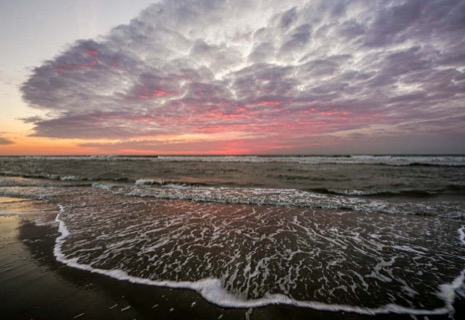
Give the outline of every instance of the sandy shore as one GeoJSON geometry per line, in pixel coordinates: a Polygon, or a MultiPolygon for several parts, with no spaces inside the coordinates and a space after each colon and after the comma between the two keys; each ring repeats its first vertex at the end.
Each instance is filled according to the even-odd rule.
{"type": "MultiPolygon", "coordinates": [[[[207,302],[197,292],[132,284],[127,282],[70,268],[56,261],[53,255],[53,247],[58,234],[57,227],[53,225],[37,225],[18,215],[0,215],[0,307],[2,319],[155,319],[342,319],[410,319],[415,318],[409,315],[393,315],[363,316],[356,314],[336,312],[324,312],[308,309],[277,305],[253,309],[228,309],[220,308],[207,302]]],[[[456,304],[455,319],[465,319],[465,304],[463,299],[456,304]]],[[[417,316],[416,319],[447,319],[447,316],[417,316]]]]}

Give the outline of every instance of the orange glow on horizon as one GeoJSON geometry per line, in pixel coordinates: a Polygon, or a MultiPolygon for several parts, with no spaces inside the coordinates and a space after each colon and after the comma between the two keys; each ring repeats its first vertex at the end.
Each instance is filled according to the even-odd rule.
{"type": "MultiPolygon", "coordinates": [[[[154,147],[150,150],[124,147],[117,149],[106,149],[105,144],[110,145],[118,141],[107,140],[95,142],[97,146],[85,146],[79,145],[91,142],[84,140],[66,140],[37,137],[23,137],[15,139],[11,139],[14,143],[10,144],[0,145],[0,156],[44,156],[49,155],[53,156],[66,155],[109,155],[113,154],[130,155],[195,155],[199,154],[212,155],[236,155],[266,152],[265,149],[249,145],[244,145],[240,138],[237,140],[227,136],[222,138],[230,139],[218,144],[214,144],[214,148],[200,151],[194,146],[185,150],[162,150],[168,145],[186,144],[203,142],[207,145],[216,140],[201,134],[192,134],[194,135],[164,136],[161,141],[171,141],[170,143],[154,147]],[[101,147],[97,145],[102,143],[101,147]]],[[[134,143],[139,142],[135,139],[134,143]]]]}
{"type": "Polygon", "coordinates": [[[21,138],[13,140],[14,144],[0,145],[0,156],[17,155],[69,155],[92,154],[100,154],[95,148],[81,147],[74,141],[43,138],[27,137],[21,137],[21,138]]]}

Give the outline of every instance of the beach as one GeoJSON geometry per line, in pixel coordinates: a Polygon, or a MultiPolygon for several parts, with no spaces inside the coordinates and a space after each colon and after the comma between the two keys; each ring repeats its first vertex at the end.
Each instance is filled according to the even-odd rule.
{"type": "MultiPolygon", "coordinates": [[[[356,314],[337,312],[326,312],[286,306],[272,306],[255,309],[220,308],[208,303],[197,294],[191,291],[139,285],[118,281],[110,278],[73,269],[56,262],[53,253],[54,240],[58,235],[56,227],[46,226],[38,226],[30,222],[22,222],[20,217],[14,216],[0,216],[1,241],[0,246],[1,265],[0,270],[0,308],[5,319],[100,319],[104,318],[121,319],[247,319],[300,319],[304,318],[321,319],[392,319],[393,315],[364,316],[356,314]]],[[[465,303],[462,301],[456,305],[457,312],[455,316],[458,320],[465,309],[465,303]]],[[[447,319],[447,316],[429,316],[428,319],[447,319]]],[[[412,319],[407,315],[395,315],[400,319],[412,319]]]]}
{"type": "MultiPolygon", "coordinates": [[[[260,187],[238,183],[232,186],[224,182],[222,173],[213,183],[211,176],[199,181],[199,177],[181,172],[170,182],[164,177],[138,175],[137,170],[150,164],[134,162],[132,176],[120,169],[116,171],[119,179],[107,180],[93,176],[92,172],[104,172],[95,166],[121,166],[121,160],[91,160],[81,160],[79,178],[71,171],[58,172],[63,163],[77,160],[61,159],[57,166],[54,160],[29,159],[47,170],[34,178],[29,171],[14,175],[10,166],[1,178],[0,309],[11,319],[113,318],[118,319],[188,318],[203,319],[320,319],[409,319],[413,316],[431,319],[461,318],[464,313],[463,285],[464,229],[460,185],[444,181],[443,191],[430,196],[405,192],[396,196],[383,191],[378,195],[339,195],[327,185],[321,193],[299,189],[298,182],[293,189],[273,186],[265,179],[254,179],[260,187]]],[[[332,170],[327,177],[345,174],[340,165],[324,163],[306,167],[301,176],[332,170]]],[[[228,164],[216,160],[213,167],[240,172],[250,163],[228,164]]],[[[447,170],[462,171],[460,166],[440,167],[438,175],[447,181],[447,170]]],[[[287,176],[295,176],[304,167],[287,162],[284,167],[295,167],[287,176]]],[[[185,166],[182,160],[172,163],[157,163],[155,167],[185,166]]],[[[200,172],[203,166],[212,167],[210,162],[196,162],[200,172]]],[[[419,170],[438,169],[429,163],[419,170]]],[[[440,181],[434,186],[440,191],[440,181]]],[[[418,163],[411,168],[418,170],[418,163]]]]}

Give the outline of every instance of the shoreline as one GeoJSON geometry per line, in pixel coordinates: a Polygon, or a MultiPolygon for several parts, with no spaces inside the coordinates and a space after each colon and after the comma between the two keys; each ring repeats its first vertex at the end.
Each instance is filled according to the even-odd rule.
{"type": "MultiPolygon", "coordinates": [[[[195,319],[294,319],[310,318],[315,319],[411,319],[412,315],[389,313],[371,316],[339,311],[323,311],[287,305],[277,304],[254,308],[222,308],[208,302],[195,291],[186,289],[176,289],[138,284],[118,280],[105,276],[69,267],[57,261],[53,253],[56,239],[60,236],[57,226],[37,225],[17,215],[0,215],[0,227],[2,234],[0,241],[0,309],[3,315],[10,319],[60,319],[64,318],[95,319],[106,317],[117,319],[151,319],[155,318],[174,319],[190,318],[195,319]]],[[[465,315],[465,302],[463,298],[457,298],[455,304],[455,318],[459,319],[465,315]]],[[[447,315],[417,315],[416,317],[427,319],[449,319],[447,315]]]]}
{"type": "MultiPolygon", "coordinates": [[[[407,314],[417,316],[428,316],[449,314],[450,305],[430,310],[422,309],[411,309],[404,307],[390,304],[374,308],[368,308],[346,305],[335,305],[313,301],[294,301],[288,297],[283,295],[270,295],[269,297],[243,301],[230,294],[221,287],[220,279],[214,278],[202,279],[194,282],[186,281],[182,282],[166,280],[162,281],[158,281],[132,276],[121,270],[107,270],[95,268],[85,264],[81,264],[74,259],[67,259],[61,250],[61,246],[69,235],[66,225],[60,218],[64,210],[63,206],[59,205],[60,211],[55,220],[59,225],[58,228],[59,235],[56,240],[53,253],[56,259],[60,262],[72,268],[110,277],[119,281],[125,281],[135,284],[139,284],[158,287],[164,287],[172,289],[191,290],[196,292],[200,295],[208,302],[220,308],[233,308],[237,309],[250,308],[248,309],[267,307],[271,305],[284,305],[292,307],[299,307],[321,311],[354,313],[363,315],[407,314]],[[214,302],[217,301],[216,295],[221,296],[223,299],[220,304],[214,302]],[[204,293],[205,287],[207,287],[207,291],[213,290],[213,293],[204,293]]],[[[465,270],[450,284],[444,284],[440,287],[444,287],[440,294],[446,296],[443,291],[450,290],[454,291],[458,289],[463,281],[465,270]]]]}

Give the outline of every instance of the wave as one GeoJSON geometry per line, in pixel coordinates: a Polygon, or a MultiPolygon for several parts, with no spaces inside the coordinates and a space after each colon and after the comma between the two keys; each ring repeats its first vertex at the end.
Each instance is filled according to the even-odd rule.
{"type": "Polygon", "coordinates": [[[12,157],[0,157],[0,160],[5,160],[54,161],[140,161],[163,162],[233,162],[260,163],[270,162],[283,163],[296,163],[312,165],[331,164],[349,164],[356,165],[361,164],[365,165],[404,166],[447,167],[465,167],[465,155],[331,155],[327,156],[317,155],[290,155],[286,156],[268,155],[249,155],[247,156],[34,156],[12,157]]]}
{"type": "MultiPolygon", "coordinates": [[[[7,177],[16,177],[28,179],[35,179],[56,181],[71,182],[85,182],[102,181],[125,182],[134,182],[136,181],[125,177],[121,177],[117,176],[113,177],[97,178],[84,176],[66,175],[53,174],[41,173],[27,173],[5,172],[0,172],[0,176],[7,177]]],[[[84,185],[90,185],[88,183],[84,185]]]]}
{"type": "MultiPolygon", "coordinates": [[[[351,243],[356,252],[374,260],[371,275],[369,269],[361,279],[356,272],[352,277],[361,290],[367,282],[375,285],[384,281],[389,273],[380,273],[383,267],[395,272],[398,265],[391,266],[386,251],[404,258],[420,255],[419,263],[423,263],[427,257],[436,258],[431,252],[445,253],[444,258],[461,256],[446,248],[453,248],[459,252],[465,243],[465,227],[462,222],[440,219],[424,219],[374,215],[369,213],[380,212],[404,214],[413,213],[439,215],[443,212],[463,214],[465,208],[453,204],[448,208],[445,203],[418,203],[370,199],[324,194],[292,189],[201,187],[163,185],[110,183],[94,182],[93,187],[69,191],[62,188],[4,188],[6,192],[19,193],[26,197],[32,195],[62,203],[57,219],[60,235],[55,242],[54,253],[57,260],[71,267],[106,275],[117,279],[143,284],[195,290],[212,303],[226,307],[256,307],[279,303],[322,310],[355,312],[364,314],[387,313],[404,313],[426,315],[451,313],[456,291],[463,284],[464,272],[452,279],[464,266],[454,260],[455,271],[451,274],[449,261],[445,261],[441,270],[449,276],[436,283],[427,293],[440,299],[440,303],[424,307],[415,303],[407,307],[381,300],[378,304],[364,304],[362,300],[321,300],[310,295],[297,296],[284,290],[275,293],[264,289],[256,295],[248,296],[249,290],[236,291],[244,282],[234,274],[235,267],[247,270],[249,279],[255,278],[254,273],[247,266],[255,266],[257,272],[265,262],[270,269],[279,256],[285,262],[289,257],[324,259],[324,250],[331,248],[328,264],[340,259],[341,268],[346,268],[349,261],[345,255],[351,252],[346,246],[351,243]],[[119,264],[122,259],[115,254],[113,266],[107,253],[135,252],[141,242],[145,242],[142,248],[158,261],[162,268],[167,266],[161,258],[165,251],[157,247],[174,245],[188,235],[178,248],[188,257],[197,256],[206,261],[205,255],[194,255],[193,247],[205,248],[204,235],[209,239],[219,239],[212,248],[228,248],[231,252],[231,268],[225,279],[212,271],[209,264],[201,264],[207,272],[191,279],[186,269],[180,269],[179,278],[165,277],[154,271],[155,280],[133,268],[136,264],[119,264]],[[418,233],[407,236],[411,230],[433,237],[442,234],[453,234],[444,231],[457,230],[460,247],[452,240],[450,247],[439,249],[433,246],[424,248],[418,233]],[[228,240],[239,249],[253,251],[260,246],[269,256],[262,260],[261,251],[256,251],[257,263],[248,260],[240,267],[234,256],[245,257],[244,252],[235,251],[224,240],[228,240]],[[304,246],[289,256],[279,248],[292,239],[304,246]],[[308,251],[310,242],[306,237],[317,240],[314,244],[321,243],[323,257],[308,251]],[[260,206],[226,206],[202,202],[252,204],[260,206]],[[454,228],[430,233],[443,223],[454,228]],[[329,209],[328,211],[287,208],[292,206],[329,209]],[[398,243],[399,235],[403,240],[418,239],[417,243],[398,243]],[[82,232],[84,242],[74,240],[73,234],[82,232]],[[159,201],[151,198],[196,201],[159,201]],[[271,256],[270,248],[284,255],[271,256]],[[161,202],[167,205],[155,209],[161,202]],[[386,244],[386,239],[397,239],[386,244]],[[346,213],[342,210],[360,211],[346,213]],[[271,247],[269,240],[276,240],[271,247]],[[101,255],[93,252],[103,250],[101,255]],[[332,301],[349,304],[328,303],[332,301]],[[178,211],[169,211],[176,206],[178,211]]],[[[408,298],[412,291],[401,293],[404,287],[399,284],[399,294],[408,298]]],[[[429,268],[417,266],[416,270],[428,272],[429,268]]],[[[196,265],[184,265],[197,272],[196,265]]],[[[296,270],[305,264],[295,263],[296,270]]],[[[288,270],[279,263],[279,270],[288,270]]],[[[146,267],[154,267],[154,263],[148,263],[146,267]]],[[[439,246],[444,239],[437,238],[439,246]]],[[[281,278],[288,281],[285,273],[281,278]]],[[[422,278],[421,274],[414,277],[422,278]]]]}
{"type": "MultiPolygon", "coordinates": [[[[72,186],[89,186],[93,183],[106,182],[108,181],[120,183],[134,183],[135,185],[158,186],[193,186],[191,187],[200,186],[206,186],[221,185],[220,181],[218,184],[210,183],[206,183],[198,181],[186,180],[168,180],[160,178],[147,178],[133,179],[125,177],[121,177],[117,176],[113,177],[109,176],[102,178],[98,178],[81,176],[50,174],[41,173],[39,174],[23,174],[8,172],[0,172],[0,176],[7,177],[16,177],[20,178],[69,182],[76,182],[76,184],[60,184],[63,186],[71,185],[72,186]],[[77,182],[85,182],[80,184],[77,182]]],[[[36,183],[32,183],[19,182],[17,180],[10,182],[0,181],[0,186],[5,185],[14,186],[12,185],[31,186],[39,185],[36,183]]],[[[48,186],[51,184],[45,184],[42,186],[48,186]]]]}
{"type": "Polygon", "coordinates": [[[433,197],[438,195],[446,191],[446,189],[436,190],[409,190],[389,191],[351,190],[341,190],[322,188],[311,188],[306,190],[313,192],[322,194],[335,195],[349,196],[364,197],[373,197],[377,196],[382,197],[407,197],[418,198],[433,197]]]}
{"type": "Polygon", "coordinates": [[[37,173],[38,174],[30,173],[23,173],[5,172],[1,172],[0,174],[1,176],[16,177],[35,179],[55,180],[62,181],[91,181],[94,179],[87,177],[82,176],[62,175],[55,174],[37,173]]]}
{"type": "Polygon", "coordinates": [[[439,189],[415,189],[397,190],[393,188],[395,190],[370,190],[342,189],[316,188],[309,188],[304,190],[312,192],[323,194],[332,195],[353,196],[364,197],[372,197],[376,196],[383,197],[403,197],[420,198],[435,197],[442,194],[461,194],[465,193],[465,185],[452,184],[439,189]]]}
{"type": "Polygon", "coordinates": [[[60,182],[62,181],[48,180],[43,181],[41,180],[32,180],[28,179],[26,180],[22,180],[14,179],[10,180],[0,179],[0,188],[16,187],[17,188],[37,187],[44,188],[60,188],[83,187],[89,187],[92,185],[90,182],[82,181],[76,181],[72,180],[66,181],[60,182]]]}
{"type": "Polygon", "coordinates": [[[452,185],[448,185],[445,190],[447,191],[456,192],[461,192],[459,193],[465,192],[465,185],[451,184],[452,185]]]}
{"type": "Polygon", "coordinates": [[[285,207],[312,208],[346,211],[353,211],[371,213],[382,213],[400,215],[438,216],[450,219],[465,220],[465,204],[461,202],[447,201],[421,202],[398,199],[389,200],[389,197],[370,199],[375,195],[369,194],[350,196],[346,194],[339,194],[326,189],[308,190],[260,188],[196,186],[188,186],[167,184],[158,186],[152,185],[135,185],[107,184],[95,184],[94,187],[105,189],[115,194],[133,197],[146,197],[171,200],[185,200],[198,202],[231,204],[264,205],[285,207]]]}
{"type": "MultiPolygon", "coordinates": [[[[276,182],[252,185],[254,187],[261,186],[274,188],[275,184],[279,188],[279,180],[296,183],[297,190],[307,191],[320,194],[359,197],[400,197],[423,198],[435,197],[442,194],[453,195],[463,195],[465,192],[465,184],[449,184],[437,188],[407,189],[408,185],[404,185],[398,184],[385,187],[383,186],[371,187],[371,189],[340,189],[323,187],[309,188],[305,187],[305,184],[314,183],[334,183],[335,179],[328,179],[324,177],[311,177],[298,175],[282,174],[274,175],[269,173],[266,177],[272,179],[279,179],[276,182]]],[[[174,179],[156,178],[143,178],[135,179],[117,176],[111,177],[110,175],[104,178],[97,178],[82,176],[50,174],[17,174],[9,172],[7,173],[0,173],[0,175],[7,177],[18,177],[28,179],[34,179],[67,182],[66,186],[88,186],[94,183],[116,182],[117,183],[132,183],[138,186],[155,186],[174,187],[247,187],[242,184],[220,179],[203,181],[196,178],[174,179]]],[[[13,181],[0,181],[0,186],[11,185],[37,185],[37,182],[13,181]]],[[[336,180],[339,182],[350,183],[350,178],[336,180]]],[[[51,184],[44,184],[44,186],[51,186],[51,184]]]]}
{"type": "Polygon", "coordinates": [[[184,181],[164,180],[160,178],[146,179],[139,179],[131,183],[114,181],[83,181],[72,179],[61,181],[48,181],[17,178],[1,178],[0,183],[0,194],[11,196],[30,194],[34,197],[40,198],[44,195],[59,194],[75,187],[83,188],[90,187],[106,190],[114,194],[133,197],[150,197],[162,199],[183,200],[218,203],[281,206],[308,208],[320,208],[333,210],[410,215],[437,216],[452,219],[465,220],[465,204],[463,197],[465,190],[465,184],[452,184],[440,189],[423,190],[405,189],[378,190],[317,188],[301,189],[241,186],[237,185],[228,186],[224,184],[214,185],[188,180],[184,181]]]}
{"type": "Polygon", "coordinates": [[[442,163],[444,164],[438,163],[425,163],[417,162],[413,162],[411,163],[405,164],[406,166],[417,167],[456,167],[458,168],[465,167],[465,164],[459,163],[442,163]]]}
{"type": "Polygon", "coordinates": [[[285,163],[295,163],[313,165],[343,165],[347,164],[354,165],[368,165],[391,166],[406,166],[445,167],[465,167],[465,156],[406,156],[372,155],[337,155],[333,156],[160,156],[152,161],[173,161],[180,162],[185,161],[208,162],[241,162],[262,163],[266,162],[285,163]]]}
{"type": "Polygon", "coordinates": [[[182,187],[187,187],[185,186],[193,187],[197,187],[210,186],[213,184],[209,184],[200,182],[194,182],[186,180],[185,181],[179,180],[167,180],[159,178],[149,179],[143,178],[145,179],[138,179],[134,181],[135,185],[146,186],[161,186],[182,187]]]}
{"type": "MultiPolygon", "coordinates": [[[[367,315],[395,313],[396,314],[427,315],[435,315],[450,314],[454,312],[453,304],[456,296],[455,291],[462,286],[465,272],[465,270],[450,283],[444,283],[439,286],[440,292],[436,295],[444,301],[444,306],[439,308],[429,309],[424,309],[412,307],[407,307],[391,303],[377,307],[363,307],[355,305],[335,304],[327,303],[316,301],[301,301],[281,293],[266,293],[263,297],[248,299],[227,290],[224,286],[223,280],[219,278],[211,277],[204,278],[194,281],[154,280],[144,277],[134,276],[122,269],[104,269],[81,262],[78,257],[70,258],[64,253],[63,248],[71,233],[61,216],[67,211],[64,205],[59,205],[60,211],[55,219],[58,225],[60,235],[56,239],[53,252],[56,260],[70,267],[111,277],[118,280],[131,282],[132,283],[173,288],[191,289],[197,292],[205,299],[211,303],[221,307],[238,308],[246,308],[261,307],[274,304],[288,305],[326,311],[350,312],[367,315]]],[[[463,243],[462,235],[464,227],[462,227],[459,232],[461,242],[463,243]]]]}

